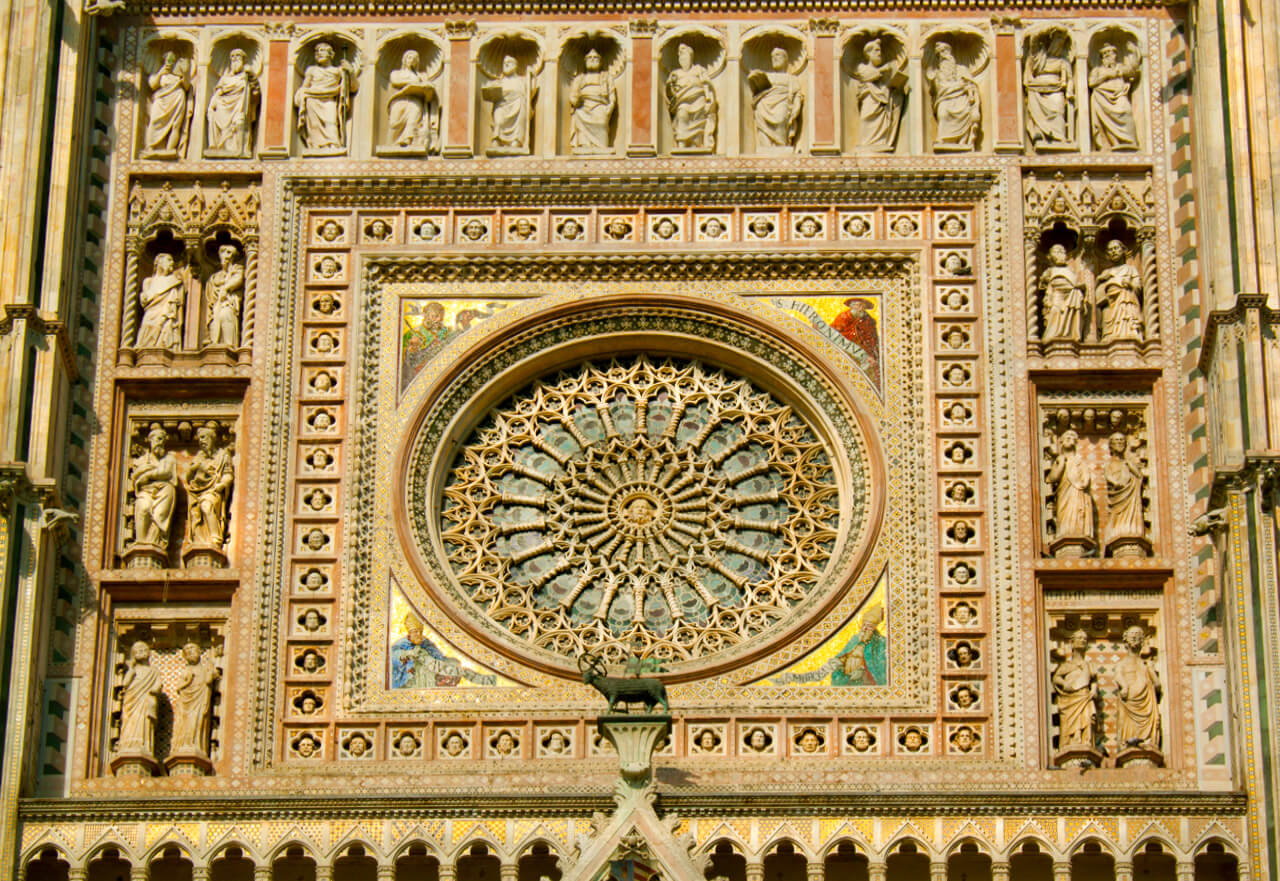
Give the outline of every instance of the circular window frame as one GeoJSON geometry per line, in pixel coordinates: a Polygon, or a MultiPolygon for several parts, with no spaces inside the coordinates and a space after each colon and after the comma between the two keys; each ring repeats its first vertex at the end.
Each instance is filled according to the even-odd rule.
{"type": "Polygon", "coordinates": [[[400,546],[420,584],[458,625],[485,645],[516,662],[558,677],[579,678],[575,659],[524,642],[487,617],[452,578],[440,533],[439,506],[443,487],[459,451],[488,413],[534,380],[582,363],[635,354],[696,360],[740,376],[788,404],[818,433],[834,460],[843,506],[861,478],[862,512],[857,524],[843,511],[830,566],[810,595],[796,603],[784,619],[767,633],[717,653],[674,664],[659,677],[672,683],[712,677],[755,662],[815,625],[855,585],[870,556],[883,522],[886,493],[884,457],[873,420],[846,375],[812,346],[747,308],[735,310],[732,303],[670,294],[618,294],[560,301],[508,321],[496,319],[485,335],[454,357],[421,397],[399,441],[393,468],[393,517],[400,546]],[[745,348],[753,342],[796,360],[839,409],[855,442],[852,452],[824,408],[799,381],[745,348]],[[471,385],[485,373],[463,403],[449,415],[435,447],[427,454],[423,426],[442,421],[437,412],[462,385],[471,385]],[[572,336],[571,332],[518,358],[511,353],[541,337],[599,322],[612,322],[614,328],[602,334],[572,336]],[[720,327],[734,345],[676,328],[700,322],[720,327]],[[427,506],[428,515],[414,525],[415,501],[427,506]],[[425,459],[429,462],[424,476],[414,469],[425,459]],[[435,559],[427,560],[424,544],[435,559]]]}

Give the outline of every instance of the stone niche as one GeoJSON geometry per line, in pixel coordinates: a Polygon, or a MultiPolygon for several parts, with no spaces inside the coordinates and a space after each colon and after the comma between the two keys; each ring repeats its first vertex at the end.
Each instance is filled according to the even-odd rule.
{"type": "Polygon", "coordinates": [[[1111,592],[1053,589],[1045,591],[1045,630],[1043,649],[1047,688],[1045,704],[1048,721],[1046,759],[1051,768],[1146,768],[1168,766],[1171,752],[1169,720],[1175,716],[1170,707],[1168,643],[1161,606],[1162,594],[1158,589],[1125,589],[1121,598],[1111,592]]]}
{"type": "Polygon", "coordinates": [[[224,665],[226,606],[167,606],[159,617],[154,606],[118,605],[113,611],[115,620],[107,700],[109,711],[104,743],[109,771],[115,776],[205,776],[211,774],[221,757],[223,743],[224,665]]]}
{"type": "Polygon", "coordinates": [[[442,111],[445,83],[442,74],[446,52],[442,39],[429,30],[392,35],[381,42],[375,67],[374,130],[374,153],[380,156],[422,157],[440,154],[443,135],[442,111]]]}
{"type": "Polygon", "coordinates": [[[986,36],[972,28],[947,26],[928,33],[923,43],[924,97],[928,110],[925,115],[924,142],[926,151],[936,154],[989,152],[994,142],[994,128],[989,85],[991,52],[986,36]]]}
{"type": "Polygon", "coordinates": [[[542,36],[526,29],[512,28],[493,31],[480,38],[477,50],[476,134],[477,154],[497,157],[531,156],[541,151],[548,122],[544,108],[551,104],[542,100],[542,75],[545,61],[542,36]]]}
{"type": "Polygon", "coordinates": [[[136,135],[136,154],[140,160],[179,160],[187,158],[195,109],[195,83],[196,55],[194,41],[186,36],[165,31],[153,34],[145,40],[137,73],[138,128],[136,135]]]}
{"type": "Polygon", "coordinates": [[[1040,454],[1043,555],[1059,559],[1096,558],[1145,558],[1153,555],[1154,504],[1152,446],[1148,428],[1149,406],[1135,397],[1085,399],[1079,396],[1048,394],[1040,399],[1040,454]]]}
{"type": "Polygon", "coordinates": [[[557,97],[556,136],[557,152],[563,155],[584,156],[621,156],[625,148],[625,120],[630,118],[629,85],[626,81],[627,55],[621,32],[611,29],[582,28],[571,32],[561,43],[556,76],[557,97]]]}
{"type": "Polygon", "coordinates": [[[915,93],[909,82],[908,37],[896,27],[868,26],[853,29],[844,35],[840,57],[841,75],[840,97],[843,123],[843,145],[846,152],[900,154],[910,153],[911,120],[919,118],[921,96],[915,93]]]}
{"type": "Polygon", "coordinates": [[[670,30],[659,37],[659,81],[657,85],[659,110],[659,153],[678,155],[722,154],[728,125],[724,78],[727,56],[725,35],[715,28],[699,25],[690,25],[670,30]]]}
{"type": "Polygon", "coordinates": [[[812,115],[808,102],[808,75],[809,49],[807,36],[794,28],[782,26],[767,26],[750,31],[742,40],[740,112],[740,143],[743,154],[794,154],[806,151],[811,132],[808,122],[812,115]]]}

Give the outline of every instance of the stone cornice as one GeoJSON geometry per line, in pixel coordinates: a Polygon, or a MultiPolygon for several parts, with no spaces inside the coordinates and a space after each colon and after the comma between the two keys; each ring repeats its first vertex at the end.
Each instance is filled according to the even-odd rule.
{"type": "MultiPolygon", "coordinates": [[[[671,0],[659,3],[646,0],[566,0],[550,4],[537,0],[428,0],[412,7],[416,16],[444,17],[503,15],[531,16],[606,15],[672,16],[699,13],[741,13],[743,5],[735,0],[671,0]]],[[[373,16],[395,14],[399,6],[379,0],[279,0],[275,2],[220,3],[209,0],[87,0],[85,12],[156,17],[312,15],[334,17],[373,16]]],[[[907,10],[981,13],[1007,9],[1010,4],[999,0],[973,0],[964,4],[933,0],[768,0],[750,8],[754,14],[805,16],[822,13],[858,13],[907,10]]],[[[1183,5],[1177,0],[1096,0],[1087,3],[1058,0],[1026,0],[1017,6],[1020,11],[1043,9],[1142,9],[1183,5]]]]}
{"type": "MultiPolygon", "coordinates": [[[[1085,791],[989,791],[888,793],[871,789],[857,792],[841,791],[792,793],[737,791],[659,794],[658,811],[688,817],[761,816],[854,816],[1050,814],[1061,815],[1239,815],[1245,813],[1248,797],[1242,792],[1203,792],[1100,789],[1085,791]]],[[[148,799],[22,799],[18,813],[25,823],[110,820],[114,822],[332,818],[581,816],[610,811],[614,803],[610,794],[528,794],[480,792],[440,794],[272,797],[160,797],[148,799]]]]}
{"type": "Polygon", "coordinates": [[[30,303],[9,303],[3,305],[3,313],[0,317],[0,338],[12,332],[16,323],[23,322],[32,333],[52,338],[55,351],[70,382],[75,383],[79,378],[79,371],[73,357],[70,337],[65,323],[56,314],[43,312],[30,303]]]}
{"type": "Polygon", "coordinates": [[[1220,327],[1240,323],[1248,311],[1258,310],[1262,321],[1269,323],[1280,323],[1280,312],[1273,312],[1268,306],[1268,296],[1260,293],[1240,293],[1233,308],[1210,311],[1205,319],[1205,323],[1197,366],[1201,373],[1207,375],[1216,352],[1216,338],[1220,327]]]}

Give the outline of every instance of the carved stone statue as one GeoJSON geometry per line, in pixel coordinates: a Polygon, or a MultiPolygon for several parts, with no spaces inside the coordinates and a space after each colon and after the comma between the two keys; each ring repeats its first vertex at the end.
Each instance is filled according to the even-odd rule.
{"type": "Polygon", "coordinates": [[[800,78],[790,69],[791,63],[788,51],[782,47],[774,47],[770,53],[771,70],[753,70],[748,76],[748,82],[753,94],[752,102],[756,134],[756,152],[789,152],[796,148],[801,128],[804,99],[800,78]]]}
{"type": "Polygon", "coordinates": [[[568,101],[571,110],[569,144],[571,153],[582,155],[612,153],[611,123],[618,106],[616,86],[612,73],[602,70],[602,56],[593,47],[584,56],[584,71],[573,77],[569,88],[568,101]]]}
{"type": "Polygon", "coordinates": [[[218,424],[210,423],[197,429],[196,434],[198,449],[187,466],[183,477],[188,499],[187,539],[191,549],[211,549],[222,551],[226,543],[227,508],[234,477],[231,455],[226,447],[215,448],[218,424]]]}
{"type": "Polygon", "coordinates": [[[420,54],[414,50],[407,50],[402,57],[401,66],[389,74],[390,94],[387,107],[388,133],[391,146],[406,151],[427,153],[437,149],[440,129],[440,109],[435,88],[421,69],[420,54]]]}
{"type": "Polygon", "coordinates": [[[134,539],[127,551],[140,546],[155,552],[157,558],[166,560],[171,521],[176,499],[178,480],[178,467],[174,454],[166,450],[168,437],[164,427],[153,423],[147,435],[148,449],[131,463],[129,480],[134,493],[134,539]]]}
{"type": "Polygon", "coordinates": [[[1024,63],[1024,81],[1027,133],[1034,147],[1041,149],[1068,148],[1074,146],[1073,78],[1071,65],[1067,50],[1067,36],[1063,31],[1054,30],[1033,45],[1024,63]]]}
{"type": "Polygon", "coordinates": [[[533,127],[533,102],[537,89],[532,69],[521,73],[516,57],[506,54],[502,60],[501,74],[482,87],[482,97],[492,105],[491,110],[488,151],[491,155],[530,155],[533,127]]]}
{"type": "Polygon", "coordinates": [[[174,257],[166,252],[155,256],[153,274],[142,282],[139,302],[142,312],[135,344],[136,348],[157,348],[172,351],[179,349],[182,341],[182,327],[186,295],[185,273],[175,269],[174,257]]]}
{"type": "Polygon", "coordinates": [[[251,158],[253,154],[253,139],[260,101],[261,89],[256,74],[247,68],[247,56],[244,50],[235,47],[229,53],[227,66],[219,76],[210,96],[206,113],[206,134],[205,155],[210,157],[251,158]]]}
{"type": "Polygon", "coordinates": [[[1051,438],[1050,451],[1054,458],[1046,478],[1052,492],[1056,529],[1051,545],[1054,557],[1072,557],[1081,555],[1095,546],[1096,527],[1091,489],[1092,478],[1087,464],[1077,448],[1078,436],[1073,429],[1067,429],[1055,443],[1051,438]]]}
{"type": "Polygon", "coordinates": [[[177,159],[185,155],[193,112],[192,91],[189,62],[169,50],[164,55],[160,68],[146,78],[151,93],[148,100],[148,117],[141,156],[145,159],[177,159]]]}
{"type": "Polygon", "coordinates": [[[155,735],[158,712],[158,698],[162,690],[160,674],[150,663],[150,647],[140,639],[132,644],[126,664],[126,670],[121,680],[121,703],[120,726],[116,749],[117,756],[142,759],[146,764],[155,763],[155,735]]]}
{"type": "Polygon", "coordinates": [[[1066,247],[1061,244],[1054,244],[1048,251],[1049,264],[1039,276],[1039,285],[1042,295],[1044,322],[1044,338],[1045,342],[1061,340],[1076,342],[1082,340],[1085,309],[1084,290],[1075,271],[1068,264],[1066,247]]]}
{"type": "Polygon", "coordinates": [[[234,348],[240,344],[241,305],[244,283],[244,265],[236,259],[239,251],[232,245],[223,245],[218,248],[220,268],[209,277],[205,289],[207,313],[206,318],[206,345],[234,348]]]}
{"type": "Polygon", "coordinates": [[[202,656],[201,648],[193,642],[187,642],[182,648],[182,655],[185,665],[174,694],[173,708],[174,712],[170,759],[195,759],[207,761],[211,726],[211,709],[214,684],[220,675],[218,669],[202,656]]]}
{"type": "Polygon", "coordinates": [[[1146,631],[1141,625],[1134,625],[1125,630],[1123,639],[1128,652],[1115,667],[1115,682],[1118,701],[1117,712],[1117,735],[1121,750],[1137,748],[1157,752],[1161,750],[1161,724],[1159,714],[1159,704],[1162,688],[1159,677],[1153,665],[1141,656],[1146,639],[1146,631]]]}
{"type": "Polygon", "coordinates": [[[1055,694],[1059,718],[1059,753],[1069,753],[1074,748],[1095,750],[1095,722],[1098,675],[1092,664],[1087,660],[1088,636],[1082,629],[1071,633],[1069,655],[1054,668],[1051,679],[1055,694]]]}
{"type": "Polygon", "coordinates": [[[1106,152],[1139,150],[1136,126],[1130,96],[1140,72],[1140,62],[1135,52],[1129,52],[1121,61],[1119,49],[1115,44],[1104,44],[1099,51],[1099,64],[1089,72],[1091,130],[1095,149],[1106,152]]]}
{"type": "Polygon", "coordinates": [[[1101,341],[1108,342],[1125,340],[1141,342],[1145,331],[1141,303],[1143,288],[1140,272],[1128,262],[1128,254],[1122,242],[1114,239],[1107,243],[1105,251],[1106,257],[1112,264],[1096,276],[1095,297],[1102,314],[1101,341]]]}
{"type": "Polygon", "coordinates": [[[347,150],[352,97],[358,89],[357,70],[353,64],[344,58],[335,63],[335,51],[330,43],[320,42],[315,45],[313,63],[305,68],[303,80],[293,96],[297,114],[297,128],[306,153],[310,155],[343,155],[347,150]]]}
{"type": "Polygon", "coordinates": [[[985,69],[989,56],[984,46],[975,62],[968,66],[960,64],[955,57],[952,45],[944,40],[936,43],[933,50],[934,62],[926,71],[926,77],[931,87],[933,112],[936,122],[936,128],[933,147],[936,152],[957,152],[973,150],[977,142],[981,121],[980,93],[976,77],[985,69]]]}
{"type": "Polygon", "coordinates": [[[694,63],[694,48],[686,43],[681,43],[677,49],[678,66],[667,75],[665,91],[676,151],[708,153],[715,150],[718,119],[718,104],[708,67],[694,63]]]}
{"type": "Polygon", "coordinates": [[[1109,457],[1102,469],[1107,489],[1108,517],[1106,531],[1106,547],[1111,556],[1145,556],[1148,546],[1143,508],[1142,490],[1144,478],[1141,463],[1136,455],[1137,437],[1131,438],[1122,432],[1115,432],[1109,437],[1108,446],[1109,457]]]}
{"type": "Polygon", "coordinates": [[[897,58],[885,61],[882,39],[871,39],[862,48],[863,59],[854,69],[855,90],[859,117],[859,146],[874,152],[892,152],[896,146],[907,88],[906,55],[900,52],[897,58]]]}

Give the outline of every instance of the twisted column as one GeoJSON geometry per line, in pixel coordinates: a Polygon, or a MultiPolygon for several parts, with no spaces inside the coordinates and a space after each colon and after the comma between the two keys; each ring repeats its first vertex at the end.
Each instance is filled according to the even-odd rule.
{"type": "Polygon", "coordinates": [[[1038,258],[1039,230],[1028,228],[1025,233],[1026,262],[1024,283],[1027,293],[1027,340],[1032,343],[1039,342],[1041,337],[1040,295],[1038,285],[1038,258]]]}
{"type": "Polygon", "coordinates": [[[124,289],[122,307],[120,348],[132,348],[136,343],[139,320],[139,297],[140,293],[139,270],[139,254],[140,244],[135,235],[126,237],[126,255],[124,289]]]}
{"type": "Polygon", "coordinates": [[[1141,272],[1143,280],[1143,316],[1145,328],[1145,337],[1147,341],[1158,342],[1160,336],[1159,317],[1158,274],[1154,230],[1144,229],[1139,234],[1141,261],[1141,272]]]}
{"type": "Polygon", "coordinates": [[[243,313],[240,343],[242,349],[252,350],[255,326],[255,309],[258,275],[258,239],[256,235],[246,236],[245,245],[245,268],[243,313]]]}

